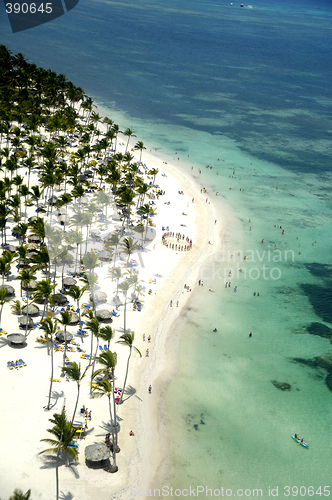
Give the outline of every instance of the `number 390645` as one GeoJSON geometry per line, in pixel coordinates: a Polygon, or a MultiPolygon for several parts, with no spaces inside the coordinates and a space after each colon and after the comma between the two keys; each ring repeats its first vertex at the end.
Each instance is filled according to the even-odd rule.
{"type": "Polygon", "coordinates": [[[9,14],[13,14],[11,13],[17,14],[21,13],[26,14],[30,13],[31,14],[40,13],[44,13],[48,14],[52,13],[52,3],[40,3],[42,4],[30,3],[31,4],[25,3],[21,4],[17,3],[6,3],[6,13],[9,14]]]}

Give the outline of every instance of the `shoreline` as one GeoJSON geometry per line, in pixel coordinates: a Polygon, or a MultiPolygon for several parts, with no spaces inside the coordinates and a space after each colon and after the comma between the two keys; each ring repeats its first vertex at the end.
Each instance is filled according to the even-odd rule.
{"type": "MultiPolygon", "coordinates": [[[[153,388],[151,398],[149,396],[147,405],[140,408],[138,427],[138,434],[135,434],[135,444],[130,447],[135,449],[129,463],[128,472],[129,484],[116,492],[114,498],[119,499],[130,496],[131,488],[147,490],[154,484],[168,476],[171,465],[167,435],[169,428],[167,413],[163,407],[163,397],[170,381],[177,372],[177,363],[176,359],[169,361],[169,350],[168,345],[175,324],[183,311],[187,309],[191,297],[191,293],[184,292],[183,301],[181,297],[184,289],[184,283],[190,283],[193,292],[199,278],[199,271],[207,257],[220,249],[215,237],[218,229],[222,230],[219,224],[215,226],[216,210],[213,203],[204,203],[204,196],[199,192],[201,188],[195,178],[190,178],[183,168],[176,169],[175,165],[164,163],[152,153],[144,153],[145,158],[156,163],[176,179],[183,188],[186,195],[190,198],[195,198],[195,212],[199,211],[199,221],[195,220],[195,226],[199,234],[192,250],[182,256],[182,261],[185,257],[189,257],[188,262],[179,262],[171,271],[163,286],[168,290],[164,300],[165,307],[153,325],[154,337],[158,332],[158,343],[150,353],[150,363],[139,375],[139,394],[147,393],[147,388],[151,384],[153,388]],[[179,308],[170,308],[168,304],[172,297],[174,307],[175,300],[179,299],[179,308]],[[207,242],[212,239],[216,240],[212,246],[207,242]],[[138,458],[141,465],[140,470],[137,465],[138,458]],[[142,477],[142,468],[146,475],[142,477]],[[206,225],[206,215],[209,221],[206,225]]],[[[176,357],[177,351],[172,353],[176,357]]]]}

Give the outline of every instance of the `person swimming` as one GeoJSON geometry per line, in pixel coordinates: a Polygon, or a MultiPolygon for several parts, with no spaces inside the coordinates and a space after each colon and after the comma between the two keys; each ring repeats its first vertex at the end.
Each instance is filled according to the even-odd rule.
{"type": "Polygon", "coordinates": [[[217,328],[214,328],[213,332],[217,332],[217,328]]]}

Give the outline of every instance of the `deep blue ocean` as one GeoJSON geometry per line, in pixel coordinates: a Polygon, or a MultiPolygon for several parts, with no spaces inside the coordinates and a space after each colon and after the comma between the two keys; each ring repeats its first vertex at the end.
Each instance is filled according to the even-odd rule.
{"type": "Polygon", "coordinates": [[[332,3],[326,0],[257,0],[249,7],[240,7],[241,2],[189,0],[91,1],[81,0],[73,10],[53,22],[16,34],[12,33],[2,5],[0,9],[0,43],[6,44],[13,53],[22,52],[31,62],[64,74],[97,102],[100,108],[123,127],[133,126],[137,137],[170,161],[180,156],[181,165],[198,178],[211,190],[223,193],[217,205],[221,213],[231,210],[232,216],[223,238],[224,247],[230,249],[233,261],[208,261],[203,270],[207,285],[218,291],[211,299],[197,289],[192,295],[189,310],[175,326],[181,338],[179,349],[179,370],[166,395],[173,466],[168,483],[178,487],[199,484],[229,488],[263,488],[263,499],[269,498],[268,487],[280,486],[279,496],[285,496],[287,485],[306,488],[290,494],[304,498],[321,498],[319,491],[314,497],[307,488],[329,485],[332,450],[328,442],[331,434],[332,368],[331,345],[332,329],[332,217],[331,189],[332,167],[332,3]],[[228,291],[212,271],[218,265],[232,267],[232,289],[228,291]],[[310,450],[296,446],[290,436],[297,431],[309,438],[310,450]],[[271,261],[263,249],[272,251],[277,248],[282,253],[279,262],[271,261]],[[257,256],[244,265],[241,252],[257,256]],[[236,274],[236,255],[241,268],[246,265],[246,273],[236,274]],[[268,280],[262,274],[261,263],[269,266],[268,280]],[[220,335],[211,337],[211,330],[217,324],[220,335]],[[280,390],[283,383],[289,384],[291,390],[280,390]],[[248,344],[248,331],[254,332],[248,344]]]}

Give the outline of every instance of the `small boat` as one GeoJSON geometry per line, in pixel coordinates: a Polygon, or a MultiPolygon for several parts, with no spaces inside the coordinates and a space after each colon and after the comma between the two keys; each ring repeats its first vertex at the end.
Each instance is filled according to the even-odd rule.
{"type": "Polygon", "coordinates": [[[305,447],[305,448],[309,448],[309,444],[307,442],[303,441],[301,441],[301,439],[297,437],[294,436],[296,435],[292,435],[292,438],[299,444],[305,447]]]}

